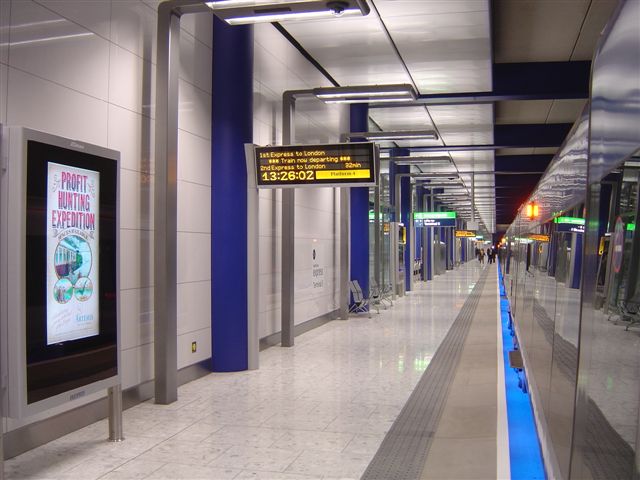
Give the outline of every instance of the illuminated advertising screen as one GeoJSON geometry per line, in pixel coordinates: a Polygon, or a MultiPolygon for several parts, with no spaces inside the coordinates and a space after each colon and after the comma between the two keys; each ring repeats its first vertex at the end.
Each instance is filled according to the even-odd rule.
{"type": "Polygon", "coordinates": [[[375,143],[353,143],[318,145],[302,145],[255,147],[256,179],[258,188],[287,188],[311,186],[375,186],[377,181],[375,155],[375,143]]]}
{"type": "Polygon", "coordinates": [[[25,294],[26,304],[26,386],[27,404],[31,404],[79,387],[117,375],[117,161],[76,149],[30,140],[26,144],[27,173],[26,192],[25,294]]]}
{"type": "Polygon", "coordinates": [[[47,345],[99,335],[99,311],[98,298],[94,293],[99,291],[99,259],[98,254],[99,237],[99,172],[53,163],[48,163],[48,174],[47,223],[47,345]]]}

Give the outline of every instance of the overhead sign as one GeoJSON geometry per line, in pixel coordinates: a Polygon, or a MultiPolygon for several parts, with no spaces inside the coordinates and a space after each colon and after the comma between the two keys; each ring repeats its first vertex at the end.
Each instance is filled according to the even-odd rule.
{"type": "Polygon", "coordinates": [[[455,236],[459,238],[476,238],[477,234],[475,231],[467,230],[456,230],[455,232],[455,236]]]}
{"type": "Polygon", "coordinates": [[[450,211],[448,212],[414,212],[414,226],[433,227],[456,227],[456,212],[450,211]]]}
{"type": "Polygon", "coordinates": [[[550,240],[550,235],[542,234],[530,234],[529,237],[531,239],[539,242],[548,243],[550,240]]]}
{"type": "Polygon", "coordinates": [[[329,186],[376,186],[377,178],[375,155],[375,143],[354,143],[311,145],[299,145],[255,147],[256,179],[258,188],[287,188],[329,186]]]}
{"type": "Polygon", "coordinates": [[[560,232],[577,233],[584,233],[585,229],[585,219],[577,217],[566,217],[562,216],[554,219],[554,223],[556,224],[556,231],[560,232]]]}

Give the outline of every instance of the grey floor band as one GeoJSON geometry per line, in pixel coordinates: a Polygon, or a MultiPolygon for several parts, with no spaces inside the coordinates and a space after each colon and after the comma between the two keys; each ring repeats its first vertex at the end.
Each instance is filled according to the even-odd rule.
{"type": "Polygon", "coordinates": [[[480,300],[489,270],[487,267],[483,272],[428,366],[405,405],[388,432],[374,457],[361,478],[365,480],[414,480],[421,475],[434,434],[439,422],[450,387],[457,368],[470,326],[480,300]]]}

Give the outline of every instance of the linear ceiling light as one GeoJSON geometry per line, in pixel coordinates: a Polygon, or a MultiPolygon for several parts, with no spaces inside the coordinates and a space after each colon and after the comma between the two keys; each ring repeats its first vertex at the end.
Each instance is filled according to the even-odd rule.
{"type": "Polygon", "coordinates": [[[453,162],[449,156],[435,156],[433,157],[390,157],[390,160],[394,162],[397,165],[416,165],[425,166],[440,165],[449,165],[453,162]]]}
{"type": "Polygon", "coordinates": [[[348,135],[352,138],[365,138],[369,140],[380,141],[407,140],[438,140],[438,135],[436,131],[432,130],[412,130],[408,131],[390,131],[368,132],[351,133],[348,135]]]}
{"type": "Polygon", "coordinates": [[[395,85],[378,85],[364,86],[342,87],[330,87],[313,89],[313,94],[319,99],[326,103],[378,103],[404,101],[412,101],[416,99],[416,93],[411,84],[397,84],[395,85]]]}
{"type": "Polygon", "coordinates": [[[212,9],[217,16],[231,25],[236,25],[269,22],[279,22],[283,21],[340,18],[350,16],[366,16],[371,11],[365,0],[213,0],[205,2],[208,7],[212,9]]]}

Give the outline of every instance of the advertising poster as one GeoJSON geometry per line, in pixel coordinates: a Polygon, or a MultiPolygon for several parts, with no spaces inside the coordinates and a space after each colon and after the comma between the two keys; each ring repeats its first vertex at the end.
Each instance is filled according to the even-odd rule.
{"type": "Polygon", "coordinates": [[[47,316],[46,322],[47,345],[99,335],[99,266],[98,262],[99,240],[99,172],[49,162],[48,166],[47,189],[47,316]]]}

